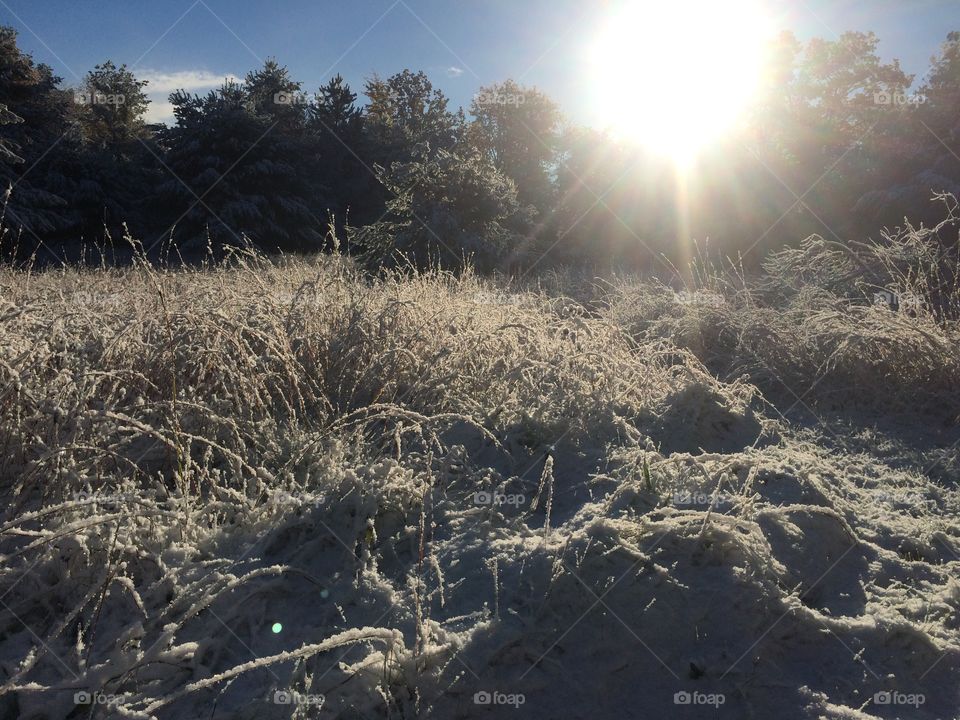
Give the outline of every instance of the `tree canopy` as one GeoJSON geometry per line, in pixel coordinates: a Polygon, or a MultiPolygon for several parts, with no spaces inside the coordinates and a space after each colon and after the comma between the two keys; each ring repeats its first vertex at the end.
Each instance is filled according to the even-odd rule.
{"type": "Polygon", "coordinates": [[[750,254],[759,262],[767,251],[818,233],[827,236],[859,236],[909,217],[932,221],[932,193],[960,191],[960,32],[951,32],[920,82],[878,54],[878,38],[872,33],[848,32],[833,40],[814,38],[804,42],[785,32],[774,43],[764,86],[740,130],[711,147],[680,191],[675,170],[665,161],[598,131],[570,123],[545,92],[510,79],[480,87],[467,108],[456,108],[424,72],[405,70],[388,77],[370,76],[359,94],[338,74],[310,94],[276,58],[202,96],[178,90],[170,95],[174,117],[170,125],[146,124],[149,84],[124,65],[105,60],[72,87],[19,49],[15,30],[0,27],[0,171],[6,192],[4,223],[26,247],[68,248],[129,232],[149,248],[174,245],[184,256],[213,247],[251,243],[267,251],[315,252],[337,245],[376,264],[400,262],[454,266],[469,261],[489,270],[554,263],[624,263],[648,267],[689,257],[692,240],[708,238],[723,254],[750,254]]]}

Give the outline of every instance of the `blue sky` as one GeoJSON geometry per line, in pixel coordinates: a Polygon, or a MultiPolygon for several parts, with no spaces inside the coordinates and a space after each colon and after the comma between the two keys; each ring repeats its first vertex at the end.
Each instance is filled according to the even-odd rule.
{"type": "MultiPolygon", "coordinates": [[[[373,72],[385,76],[406,68],[422,69],[458,104],[466,105],[480,86],[511,77],[542,89],[555,98],[570,117],[584,121],[590,78],[583,70],[586,45],[616,0],[363,0],[333,2],[321,0],[153,0],[0,0],[0,21],[19,29],[21,47],[52,67],[71,85],[97,63],[107,59],[134,66],[140,76],[152,80],[153,118],[166,115],[165,97],[175,86],[202,93],[229,75],[241,76],[271,55],[278,58],[310,92],[339,71],[357,91],[373,72]]],[[[845,29],[874,30],[881,38],[881,53],[885,59],[899,58],[907,71],[923,76],[930,58],[951,29],[960,29],[960,0],[766,0],[779,25],[805,38],[816,36],[831,38],[845,29]]]]}

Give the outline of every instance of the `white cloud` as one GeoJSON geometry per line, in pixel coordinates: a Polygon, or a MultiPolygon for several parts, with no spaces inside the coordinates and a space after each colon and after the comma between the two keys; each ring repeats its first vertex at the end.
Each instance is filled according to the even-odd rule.
{"type": "Polygon", "coordinates": [[[144,121],[149,124],[162,123],[173,124],[174,118],[173,105],[165,99],[161,100],[151,96],[151,101],[144,115],[144,121]]]}
{"type": "Polygon", "coordinates": [[[448,77],[455,78],[459,77],[464,74],[464,69],[456,66],[451,66],[446,69],[446,73],[448,77]]]}
{"type": "Polygon", "coordinates": [[[153,70],[145,70],[137,73],[138,79],[149,81],[145,89],[151,102],[145,115],[145,119],[147,123],[173,122],[173,106],[167,99],[171,93],[181,89],[193,93],[207,91],[221,86],[225,80],[242,81],[239,77],[230,73],[219,74],[203,70],[188,70],[169,72],[153,70]]]}
{"type": "Polygon", "coordinates": [[[150,82],[146,89],[151,93],[170,93],[180,89],[193,92],[198,90],[209,89],[220,86],[225,79],[240,81],[239,77],[230,73],[218,74],[203,70],[191,70],[168,72],[146,70],[136,74],[138,78],[150,82]]]}

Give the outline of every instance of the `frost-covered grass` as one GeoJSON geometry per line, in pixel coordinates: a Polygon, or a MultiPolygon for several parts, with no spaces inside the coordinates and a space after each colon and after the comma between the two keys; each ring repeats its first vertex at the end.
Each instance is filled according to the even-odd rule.
{"type": "Polygon", "coordinates": [[[0,529],[0,717],[308,718],[413,717],[954,717],[960,709],[960,582],[956,439],[958,335],[948,316],[889,311],[821,286],[776,294],[767,285],[714,275],[701,294],[680,296],[662,285],[626,281],[574,291],[509,292],[473,275],[426,274],[370,280],[341,257],[274,261],[241,254],[222,264],[172,271],[140,262],[128,269],[0,270],[0,487],[6,509],[0,529]],[[815,423],[790,424],[791,395],[777,392],[778,381],[802,395],[806,404],[853,418],[841,437],[815,423]]]}
{"type": "Polygon", "coordinates": [[[948,196],[949,218],[936,228],[916,230],[910,226],[884,233],[879,241],[844,246],[813,235],[799,246],[769,255],[761,276],[747,277],[736,266],[724,267],[702,260],[694,266],[695,288],[677,293],[663,285],[620,280],[599,299],[607,315],[641,342],[664,337],[692,351],[721,378],[730,379],[745,374],[769,396],[785,400],[787,406],[832,409],[869,407],[883,414],[933,412],[946,422],[960,422],[960,270],[960,243],[957,239],[956,200],[948,196]]]}

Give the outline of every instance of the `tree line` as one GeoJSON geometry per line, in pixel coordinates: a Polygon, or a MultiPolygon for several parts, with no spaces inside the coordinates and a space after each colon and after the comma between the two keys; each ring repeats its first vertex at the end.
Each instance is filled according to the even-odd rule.
{"type": "MultiPolygon", "coordinates": [[[[61,253],[89,242],[102,247],[125,235],[136,237],[147,248],[173,248],[184,257],[229,245],[252,244],[266,251],[313,252],[337,246],[376,265],[399,262],[454,267],[468,260],[482,269],[530,267],[554,262],[650,266],[662,258],[682,262],[690,253],[690,240],[709,238],[712,248],[758,262],[766,250],[818,233],[831,239],[859,239],[885,225],[936,220],[938,211],[930,202],[933,191],[960,194],[960,33],[951,32],[919,85],[894,62],[882,62],[873,33],[848,32],[836,40],[813,39],[803,44],[788,32],[776,40],[765,87],[740,129],[710,149],[690,177],[680,178],[669,162],[594,129],[573,125],[545,93],[509,80],[479,89],[468,108],[455,108],[424,73],[409,70],[364,82],[364,100],[338,75],[311,93],[275,60],[202,96],[180,91],[171,94],[173,124],[147,124],[147,84],[126,67],[109,61],[95,67],[74,89],[18,48],[15,29],[0,27],[0,181],[5,187],[3,251],[8,254],[45,247],[61,253]]],[[[650,112],[671,112],[651,98],[650,112]]]]}

